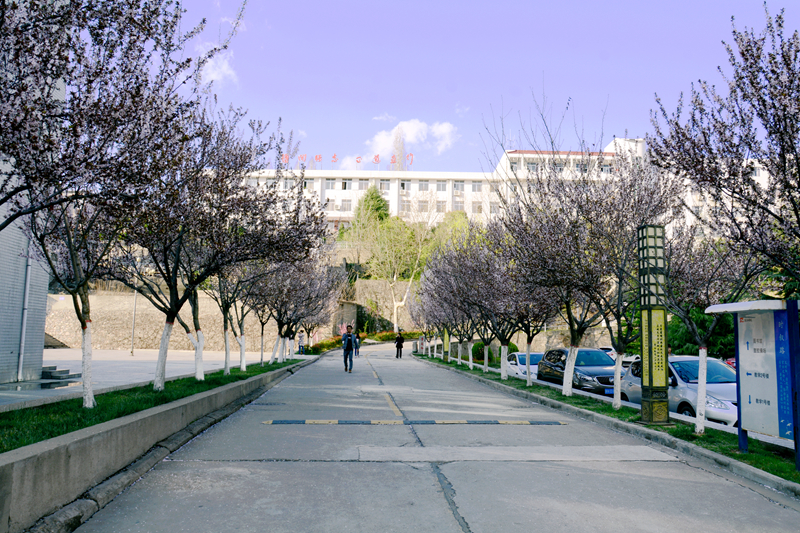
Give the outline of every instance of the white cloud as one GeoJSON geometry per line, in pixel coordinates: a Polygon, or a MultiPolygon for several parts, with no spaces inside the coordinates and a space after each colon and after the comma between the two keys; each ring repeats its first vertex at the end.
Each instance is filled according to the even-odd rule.
{"type": "MultiPolygon", "coordinates": [[[[238,85],[238,77],[231,64],[232,60],[234,56],[232,51],[228,50],[224,50],[219,52],[207,62],[202,71],[202,78],[204,82],[213,82],[222,83],[228,80],[238,85]]],[[[201,54],[211,49],[214,45],[210,43],[206,43],[195,47],[196,51],[201,54]]]]}
{"type": "Polygon", "coordinates": [[[298,130],[298,136],[301,138],[306,138],[307,136],[307,135],[306,131],[302,130],[298,130]]]}
{"type": "Polygon", "coordinates": [[[465,114],[469,112],[470,108],[469,106],[463,106],[459,103],[457,103],[455,107],[455,111],[456,113],[459,117],[463,117],[465,114]]]}
{"type": "Polygon", "coordinates": [[[372,139],[365,142],[371,155],[379,154],[383,157],[391,157],[395,135],[398,128],[402,128],[406,150],[435,148],[438,155],[451,148],[459,137],[456,126],[448,122],[437,122],[431,125],[417,119],[412,119],[407,121],[401,121],[391,130],[382,130],[375,134],[372,139]]]}
{"type": "MultiPolygon", "coordinates": [[[[220,20],[221,23],[226,23],[231,25],[232,27],[236,21],[236,20],[232,18],[228,17],[222,17],[220,20]]],[[[240,20],[238,23],[238,31],[245,32],[247,31],[247,27],[244,20],[240,20]]]]}
{"type": "Polygon", "coordinates": [[[372,120],[383,121],[392,121],[396,120],[396,117],[389,115],[388,112],[384,112],[384,113],[378,116],[372,118],[372,120]]]}

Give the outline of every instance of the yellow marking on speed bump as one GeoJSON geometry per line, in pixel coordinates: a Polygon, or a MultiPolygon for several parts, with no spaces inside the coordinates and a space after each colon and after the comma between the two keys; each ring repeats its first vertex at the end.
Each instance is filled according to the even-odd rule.
{"type": "Polygon", "coordinates": [[[337,420],[305,420],[305,424],[318,425],[326,425],[337,424],[340,422],[337,420]]]}
{"type": "Polygon", "coordinates": [[[397,406],[390,396],[387,394],[384,395],[386,399],[393,411],[396,416],[402,416],[402,414],[397,406]]]}
{"type": "Polygon", "coordinates": [[[530,422],[525,420],[498,420],[499,425],[500,424],[511,425],[530,425],[530,422]]]}
{"type": "Polygon", "coordinates": [[[376,379],[378,378],[378,377],[377,373],[373,370],[373,374],[376,379]]]}
{"type": "Polygon", "coordinates": [[[436,420],[435,423],[438,424],[467,424],[467,420],[436,420]]]}
{"type": "Polygon", "coordinates": [[[266,420],[268,421],[264,421],[263,424],[271,425],[272,424],[272,420],[266,420]]]}
{"type": "Polygon", "coordinates": [[[400,420],[372,420],[371,423],[373,425],[402,425],[404,422],[400,420]]]}

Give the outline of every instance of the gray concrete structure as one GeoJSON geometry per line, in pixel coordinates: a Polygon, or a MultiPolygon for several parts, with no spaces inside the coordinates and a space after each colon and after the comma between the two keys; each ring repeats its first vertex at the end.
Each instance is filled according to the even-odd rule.
{"type": "MultiPolygon", "coordinates": [[[[18,365],[19,365],[26,283],[28,239],[18,226],[10,226],[0,233],[0,383],[18,382],[18,365]]],[[[31,260],[30,279],[28,286],[28,310],[25,331],[25,339],[23,351],[22,380],[33,380],[41,378],[49,275],[36,260],[31,260]]]]}
{"type": "Polygon", "coordinates": [[[314,532],[331,531],[387,532],[644,531],[673,533],[677,530],[713,532],[796,531],[800,518],[800,502],[675,450],[584,420],[565,410],[557,410],[494,390],[460,375],[407,358],[395,359],[393,346],[364,346],[352,373],[341,373],[340,351],[306,368],[177,450],[80,527],[80,533],[123,531],[139,532],[224,531],[314,532]]]}

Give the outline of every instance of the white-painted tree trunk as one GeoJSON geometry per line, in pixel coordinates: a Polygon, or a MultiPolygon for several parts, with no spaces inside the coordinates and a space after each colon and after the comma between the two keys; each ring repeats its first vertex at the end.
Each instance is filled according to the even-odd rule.
{"type": "Polygon", "coordinates": [[[277,337],[275,342],[271,356],[269,363],[270,365],[274,363],[276,360],[277,355],[280,342],[281,338],[277,337]]]}
{"type": "Polygon", "coordinates": [[[489,367],[489,352],[490,348],[489,345],[485,345],[484,348],[484,355],[483,372],[487,374],[489,367]]]}
{"type": "Polygon", "coordinates": [[[287,351],[287,359],[293,359],[294,357],[294,350],[295,352],[294,343],[294,338],[290,338],[288,342],[289,346],[289,348],[287,351]]]}
{"type": "Polygon", "coordinates": [[[474,369],[473,352],[473,347],[474,343],[471,341],[467,343],[468,357],[468,365],[470,370],[474,369]]]}
{"type": "Polygon", "coordinates": [[[621,384],[622,362],[625,354],[619,354],[619,352],[616,356],[614,374],[614,394],[613,399],[612,406],[615,410],[619,410],[621,407],[621,384]]]}
{"type": "Polygon", "coordinates": [[[572,388],[575,363],[578,351],[578,346],[570,346],[564,372],[562,394],[565,396],[572,396],[572,388]]]}
{"type": "Polygon", "coordinates": [[[230,375],[230,350],[229,335],[229,331],[226,329],[224,332],[224,368],[223,375],[230,375]]]}
{"type": "Polygon", "coordinates": [[[508,348],[506,344],[501,347],[500,368],[501,372],[501,380],[507,380],[508,378],[507,362],[508,348]]]}
{"type": "Polygon", "coordinates": [[[162,333],[162,337],[160,343],[154,382],[154,391],[163,391],[165,386],[165,374],[166,362],[171,334],[174,324],[171,322],[166,322],[162,333]]]}
{"type": "Polygon", "coordinates": [[[697,389],[697,400],[696,411],[695,434],[703,434],[704,430],[707,392],[707,347],[701,346],[699,349],[699,365],[697,389]]]}
{"type": "Polygon", "coordinates": [[[194,348],[195,352],[195,379],[202,382],[204,379],[203,353],[204,347],[204,336],[201,330],[196,330],[197,338],[191,333],[187,333],[187,336],[194,348]]]}
{"type": "Polygon", "coordinates": [[[529,388],[532,384],[531,367],[530,363],[531,343],[527,343],[526,352],[526,383],[529,388]]]}
{"type": "Polygon", "coordinates": [[[458,345],[457,364],[460,366],[462,363],[462,359],[463,345],[464,345],[463,341],[459,340],[458,345]]]}
{"type": "Polygon", "coordinates": [[[241,336],[236,339],[239,345],[240,349],[240,371],[245,372],[247,368],[246,361],[246,338],[243,333],[241,336]]]}
{"type": "Polygon", "coordinates": [[[285,362],[286,358],[286,337],[282,337],[281,340],[280,354],[279,361],[281,363],[285,362]]]}
{"type": "Polygon", "coordinates": [[[82,331],[82,370],[83,392],[83,408],[93,408],[97,405],[93,394],[92,377],[92,343],[91,320],[86,320],[86,326],[82,331]]]}

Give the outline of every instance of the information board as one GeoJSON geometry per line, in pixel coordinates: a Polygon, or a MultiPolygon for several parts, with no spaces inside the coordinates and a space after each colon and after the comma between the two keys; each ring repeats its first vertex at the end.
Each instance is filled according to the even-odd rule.
{"type": "Polygon", "coordinates": [[[789,357],[788,324],[786,311],[743,313],[738,314],[738,323],[739,373],[741,408],[741,428],[788,439],[793,438],[792,423],[791,380],[789,357]]]}

